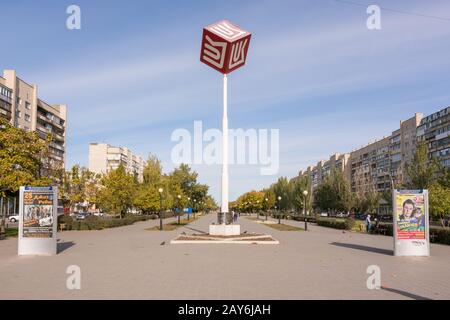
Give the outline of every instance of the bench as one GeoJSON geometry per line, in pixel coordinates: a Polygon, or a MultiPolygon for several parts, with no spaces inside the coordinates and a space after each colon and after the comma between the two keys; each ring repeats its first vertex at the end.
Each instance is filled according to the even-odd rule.
{"type": "Polygon", "coordinates": [[[386,234],[388,230],[388,226],[386,225],[377,225],[374,230],[374,233],[379,234],[381,234],[386,235],[386,234]]]}

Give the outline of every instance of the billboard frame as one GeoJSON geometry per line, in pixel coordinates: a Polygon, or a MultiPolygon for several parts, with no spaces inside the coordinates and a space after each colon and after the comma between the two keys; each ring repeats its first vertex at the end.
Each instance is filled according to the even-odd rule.
{"type": "Polygon", "coordinates": [[[429,216],[429,208],[428,191],[427,189],[417,190],[406,190],[392,189],[392,203],[393,225],[394,252],[394,256],[430,256],[429,216]],[[397,195],[423,195],[424,203],[425,235],[425,239],[398,239],[398,224],[397,201],[397,195]]]}
{"type": "Polygon", "coordinates": [[[20,187],[19,208],[19,223],[18,246],[18,255],[57,255],[57,223],[58,191],[58,187],[53,186],[41,187],[35,187],[23,186],[20,187]],[[52,233],[51,237],[24,237],[24,206],[25,208],[24,195],[28,192],[34,192],[46,195],[53,195],[52,204],[52,233]]]}

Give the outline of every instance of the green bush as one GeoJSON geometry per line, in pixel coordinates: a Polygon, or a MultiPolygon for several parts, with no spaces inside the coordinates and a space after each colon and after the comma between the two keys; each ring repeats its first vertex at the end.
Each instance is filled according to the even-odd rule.
{"type": "Polygon", "coordinates": [[[58,226],[62,224],[63,224],[67,225],[65,227],[66,230],[72,230],[74,222],[75,222],[71,216],[67,215],[60,215],[57,220],[58,226]]]}
{"type": "Polygon", "coordinates": [[[67,215],[62,215],[58,216],[58,224],[69,224],[73,223],[73,218],[71,216],[67,215]]]}
{"type": "MultiPolygon", "coordinates": [[[[316,223],[320,226],[338,229],[344,230],[348,230],[359,231],[359,225],[364,223],[364,221],[356,220],[349,218],[345,219],[325,218],[318,218],[316,223]]],[[[437,227],[433,226],[430,229],[430,242],[435,243],[450,245],[450,228],[437,227]]],[[[380,222],[379,225],[380,226],[386,227],[386,236],[393,236],[393,223],[380,222]]]]}
{"type": "Polygon", "coordinates": [[[345,218],[345,229],[348,230],[354,230],[355,226],[357,228],[359,228],[359,224],[356,223],[355,219],[351,218],[347,218],[346,220],[345,218]]]}
{"type": "Polygon", "coordinates": [[[430,241],[434,243],[438,243],[443,244],[450,245],[450,230],[449,228],[435,227],[430,227],[430,241]]]}
{"type": "Polygon", "coordinates": [[[66,230],[100,230],[108,228],[114,228],[129,225],[139,221],[146,221],[150,219],[154,219],[154,215],[136,215],[128,214],[122,218],[112,218],[98,217],[94,215],[91,215],[80,221],[72,219],[70,216],[60,216],[58,219],[58,223],[66,223],[66,230]]]}
{"type": "Polygon", "coordinates": [[[104,220],[103,219],[94,215],[91,215],[81,221],[81,230],[100,230],[104,228],[104,220]]]}
{"type": "Polygon", "coordinates": [[[325,227],[333,228],[337,229],[344,230],[347,228],[346,220],[345,219],[325,218],[318,218],[317,221],[317,225],[325,227]]]}

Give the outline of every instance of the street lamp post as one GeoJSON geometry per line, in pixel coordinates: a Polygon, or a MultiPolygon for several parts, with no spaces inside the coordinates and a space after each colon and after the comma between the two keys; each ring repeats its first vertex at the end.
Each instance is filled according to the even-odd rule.
{"type": "Polygon", "coordinates": [[[179,195],[177,196],[178,200],[178,210],[180,210],[178,213],[178,224],[180,225],[181,207],[180,206],[181,195],[179,195]]]}
{"type": "MultiPolygon", "coordinates": [[[[6,236],[6,210],[4,210],[3,205],[3,197],[4,196],[0,197],[0,211],[2,214],[2,216],[0,226],[0,239],[4,239],[6,236]]],[[[17,164],[14,164],[11,166],[12,170],[21,170],[22,168],[21,166],[17,164]]],[[[0,189],[1,192],[6,191],[9,189],[5,188],[1,190],[0,189]]],[[[0,129],[4,129],[6,128],[3,124],[1,127],[0,125],[0,129]]],[[[8,207],[8,203],[7,201],[7,205],[8,207]]]]}
{"type": "Polygon", "coordinates": [[[266,203],[265,207],[266,211],[266,220],[265,218],[266,222],[268,218],[268,209],[269,211],[268,204],[268,198],[265,198],[265,203],[266,203]]]}
{"type": "Polygon", "coordinates": [[[278,224],[281,224],[281,207],[280,203],[282,198],[280,197],[282,196],[278,196],[278,224]]]}
{"type": "Polygon", "coordinates": [[[163,229],[162,214],[162,198],[163,188],[159,188],[158,190],[160,197],[160,231],[164,230],[163,229]]]}
{"type": "MultiPolygon", "coordinates": [[[[190,206],[191,210],[193,210],[192,206],[192,202],[190,197],[188,197],[188,205],[190,206]]],[[[189,217],[189,210],[187,213],[188,219],[189,217]]]]}
{"type": "Polygon", "coordinates": [[[303,207],[304,215],[305,231],[307,231],[307,225],[306,208],[306,201],[308,193],[308,191],[306,190],[303,191],[304,198],[304,202],[303,207]]]}
{"type": "MultiPolygon", "coordinates": [[[[5,237],[6,239],[6,210],[3,209],[3,197],[0,197],[0,210],[2,214],[0,229],[0,240],[3,240],[5,237]]],[[[8,190],[6,189],[2,190],[0,190],[2,192],[8,190]]]]}
{"type": "Polygon", "coordinates": [[[259,220],[259,200],[258,199],[256,203],[257,203],[256,209],[257,211],[257,220],[259,220]]]}
{"type": "MultiPolygon", "coordinates": [[[[193,207],[193,211],[192,209],[194,217],[195,219],[195,208],[197,205],[197,200],[195,199],[193,199],[194,204],[193,207]]],[[[188,222],[190,218],[188,214],[188,222]]]]}

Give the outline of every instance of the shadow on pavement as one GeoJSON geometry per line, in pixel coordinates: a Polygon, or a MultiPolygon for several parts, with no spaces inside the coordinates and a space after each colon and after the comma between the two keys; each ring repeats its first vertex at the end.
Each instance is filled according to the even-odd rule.
{"type": "Polygon", "coordinates": [[[189,229],[193,231],[196,231],[197,232],[206,234],[207,232],[193,228],[185,226],[185,228],[189,229]]]}
{"type": "Polygon", "coordinates": [[[331,245],[347,248],[377,253],[387,255],[393,255],[393,250],[390,250],[373,247],[366,246],[354,244],[346,243],[332,242],[331,245]]]}
{"type": "Polygon", "coordinates": [[[66,242],[61,242],[57,243],[57,254],[61,253],[62,252],[75,245],[76,244],[72,241],[68,241],[66,242]]]}
{"type": "Polygon", "coordinates": [[[432,299],[421,296],[407,292],[402,290],[390,288],[385,287],[381,286],[381,289],[394,293],[416,300],[432,300],[432,299]]]}

